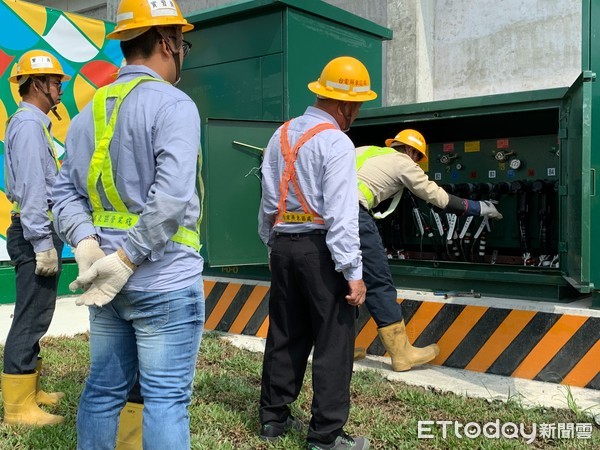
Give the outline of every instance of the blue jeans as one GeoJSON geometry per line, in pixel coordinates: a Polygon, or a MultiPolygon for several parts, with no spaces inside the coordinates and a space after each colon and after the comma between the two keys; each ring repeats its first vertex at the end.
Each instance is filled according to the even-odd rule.
{"type": "Polygon", "coordinates": [[[90,307],[90,352],[91,362],[90,373],[79,403],[77,422],[78,450],[111,450],[115,448],[119,414],[126,402],[128,393],[134,384],[138,369],[142,395],[144,400],[143,423],[143,446],[145,450],[182,450],[190,448],[189,416],[187,408],[190,404],[195,365],[204,325],[205,307],[202,281],[187,288],[170,292],[154,292],[124,291],[117,295],[113,301],[103,307],[90,307]]]}

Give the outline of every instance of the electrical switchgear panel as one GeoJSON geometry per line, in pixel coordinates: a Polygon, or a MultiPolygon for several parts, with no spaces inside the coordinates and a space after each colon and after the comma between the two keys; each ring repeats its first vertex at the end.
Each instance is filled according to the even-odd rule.
{"type": "MultiPolygon", "coordinates": [[[[503,216],[502,220],[485,220],[480,216],[470,217],[447,214],[405,189],[402,199],[393,213],[377,222],[388,255],[392,275],[397,286],[435,289],[476,290],[493,295],[552,300],[571,298],[588,289],[587,230],[583,219],[588,179],[583,173],[586,125],[582,115],[586,83],[579,82],[568,92],[557,90],[379,108],[362,111],[348,134],[357,147],[368,145],[383,146],[386,139],[392,138],[403,129],[415,129],[423,135],[428,145],[429,162],[422,167],[432,181],[453,195],[475,201],[492,201],[503,216]]],[[[389,199],[376,208],[385,211],[389,207],[389,199]]]]}
{"type": "Polygon", "coordinates": [[[504,217],[501,221],[488,220],[478,217],[460,217],[442,212],[405,189],[402,201],[395,213],[378,223],[390,259],[415,259],[457,261],[487,264],[503,264],[550,268],[559,266],[557,235],[559,146],[557,134],[539,136],[509,137],[464,141],[435,142],[428,145],[429,163],[424,168],[432,180],[449,193],[472,200],[492,200],[504,217]]]}

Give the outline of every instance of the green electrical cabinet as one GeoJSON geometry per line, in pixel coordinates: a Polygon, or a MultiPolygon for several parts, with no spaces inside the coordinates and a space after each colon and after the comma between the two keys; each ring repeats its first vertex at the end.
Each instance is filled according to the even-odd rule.
{"type": "Polygon", "coordinates": [[[592,258],[592,235],[591,231],[592,209],[592,199],[595,195],[595,170],[591,164],[591,136],[592,88],[594,77],[593,72],[587,71],[582,73],[563,98],[561,105],[560,125],[561,151],[561,168],[560,199],[561,221],[560,238],[565,277],[579,292],[586,293],[594,292],[593,276],[591,272],[592,258]]]}
{"type": "MultiPolygon", "coordinates": [[[[599,306],[600,260],[597,256],[600,210],[595,173],[600,164],[600,130],[598,115],[591,114],[594,108],[600,109],[600,92],[594,71],[600,52],[593,36],[600,21],[592,1],[584,0],[582,76],[570,87],[381,108],[380,99],[365,105],[349,135],[357,145],[379,145],[405,127],[423,132],[429,145],[430,163],[424,169],[441,187],[463,198],[496,201],[505,219],[486,225],[481,218],[452,220],[421,200],[405,195],[394,214],[379,222],[395,283],[400,288],[471,291],[504,297],[567,301],[580,295],[592,294],[593,306],[599,306]]],[[[185,64],[181,86],[198,104],[202,118],[205,200],[202,234],[208,274],[268,279],[266,250],[257,233],[257,218],[260,196],[259,170],[262,152],[275,129],[283,122],[302,113],[315,99],[305,86],[318,77],[323,66],[333,57],[349,54],[362,60],[370,71],[373,90],[382,92],[382,41],[391,38],[391,31],[317,0],[254,0],[205,11],[188,18],[197,28],[186,36],[195,47],[185,64]]]]}
{"type": "Polygon", "coordinates": [[[371,109],[363,112],[348,134],[357,145],[379,145],[406,127],[416,129],[426,136],[429,152],[428,176],[448,191],[463,198],[498,201],[497,207],[504,216],[503,220],[491,223],[483,238],[474,236],[484,220],[474,217],[466,237],[458,232],[467,226],[467,218],[458,218],[454,237],[445,234],[451,223],[440,213],[440,233],[434,216],[436,210],[421,200],[405,195],[395,213],[379,223],[390,260],[391,271],[398,287],[443,290],[474,291],[497,296],[551,301],[572,299],[580,294],[595,294],[593,240],[594,201],[596,188],[595,169],[592,161],[591,122],[593,74],[588,71],[582,74],[571,87],[371,109]],[[418,220],[425,228],[420,230],[418,220]]]}
{"type": "Polygon", "coordinates": [[[584,154],[582,170],[582,188],[588,187],[589,191],[583,191],[585,208],[589,208],[588,214],[589,222],[581,222],[583,232],[589,237],[589,260],[584,262],[589,274],[588,280],[585,284],[592,294],[594,308],[600,308],[600,256],[597,251],[600,247],[600,202],[599,181],[596,175],[600,170],[600,82],[597,77],[600,72],[600,41],[598,37],[600,33],[600,3],[590,0],[583,0],[582,32],[582,69],[585,73],[582,77],[582,92],[581,107],[583,111],[581,124],[582,132],[586,136],[582,139],[587,147],[581,147],[584,154]]]}
{"type": "MultiPolygon", "coordinates": [[[[475,217],[470,233],[444,234],[451,225],[443,216],[436,222],[435,209],[419,200],[405,195],[396,212],[378,224],[389,254],[392,274],[398,287],[482,292],[489,295],[550,301],[569,301],[582,295],[591,295],[593,307],[600,307],[600,259],[598,255],[600,230],[600,205],[596,173],[600,166],[600,118],[593,110],[600,111],[600,88],[596,74],[600,67],[600,46],[596,37],[600,31],[600,9],[597,3],[585,0],[583,4],[582,73],[569,88],[543,90],[371,109],[363,112],[349,133],[356,145],[380,145],[405,127],[422,131],[428,141],[429,163],[425,168],[430,178],[453,194],[475,200],[494,199],[504,218],[485,229],[484,244],[474,233],[483,220],[475,217]]],[[[458,218],[456,230],[466,230],[467,218],[458,218]]]]}
{"type": "MultiPolygon", "coordinates": [[[[314,102],[314,95],[307,88],[308,83],[317,79],[324,65],[334,57],[348,55],[356,57],[366,65],[371,75],[372,90],[382,92],[382,40],[391,38],[391,31],[319,0],[254,0],[203,11],[187,18],[196,28],[185,36],[193,45],[193,50],[185,61],[180,87],[189,94],[198,105],[202,119],[203,175],[205,186],[205,211],[203,219],[203,251],[209,266],[205,272],[210,274],[210,268],[225,266],[239,266],[267,263],[267,251],[257,235],[257,218],[260,195],[260,181],[256,173],[261,162],[261,149],[265,147],[274,131],[286,120],[302,114],[307,106],[314,102]]],[[[381,96],[370,106],[381,106],[381,96]]]]}

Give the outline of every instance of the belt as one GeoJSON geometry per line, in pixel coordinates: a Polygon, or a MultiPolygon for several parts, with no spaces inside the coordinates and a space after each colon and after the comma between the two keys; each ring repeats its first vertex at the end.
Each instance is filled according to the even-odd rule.
{"type": "Polygon", "coordinates": [[[323,235],[327,234],[328,230],[322,229],[317,229],[315,230],[310,230],[310,231],[294,233],[276,232],[276,236],[287,237],[297,238],[305,236],[323,235]]]}

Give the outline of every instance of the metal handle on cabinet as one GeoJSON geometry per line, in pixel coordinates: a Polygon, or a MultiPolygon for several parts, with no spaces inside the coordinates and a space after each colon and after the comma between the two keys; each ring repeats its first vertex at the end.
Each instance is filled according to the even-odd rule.
{"type": "Polygon", "coordinates": [[[252,149],[258,151],[262,154],[263,153],[265,149],[260,147],[255,146],[241,142],[237,141],[232,141],[232,144],[240,145],[241,146],[252,149]]]}

